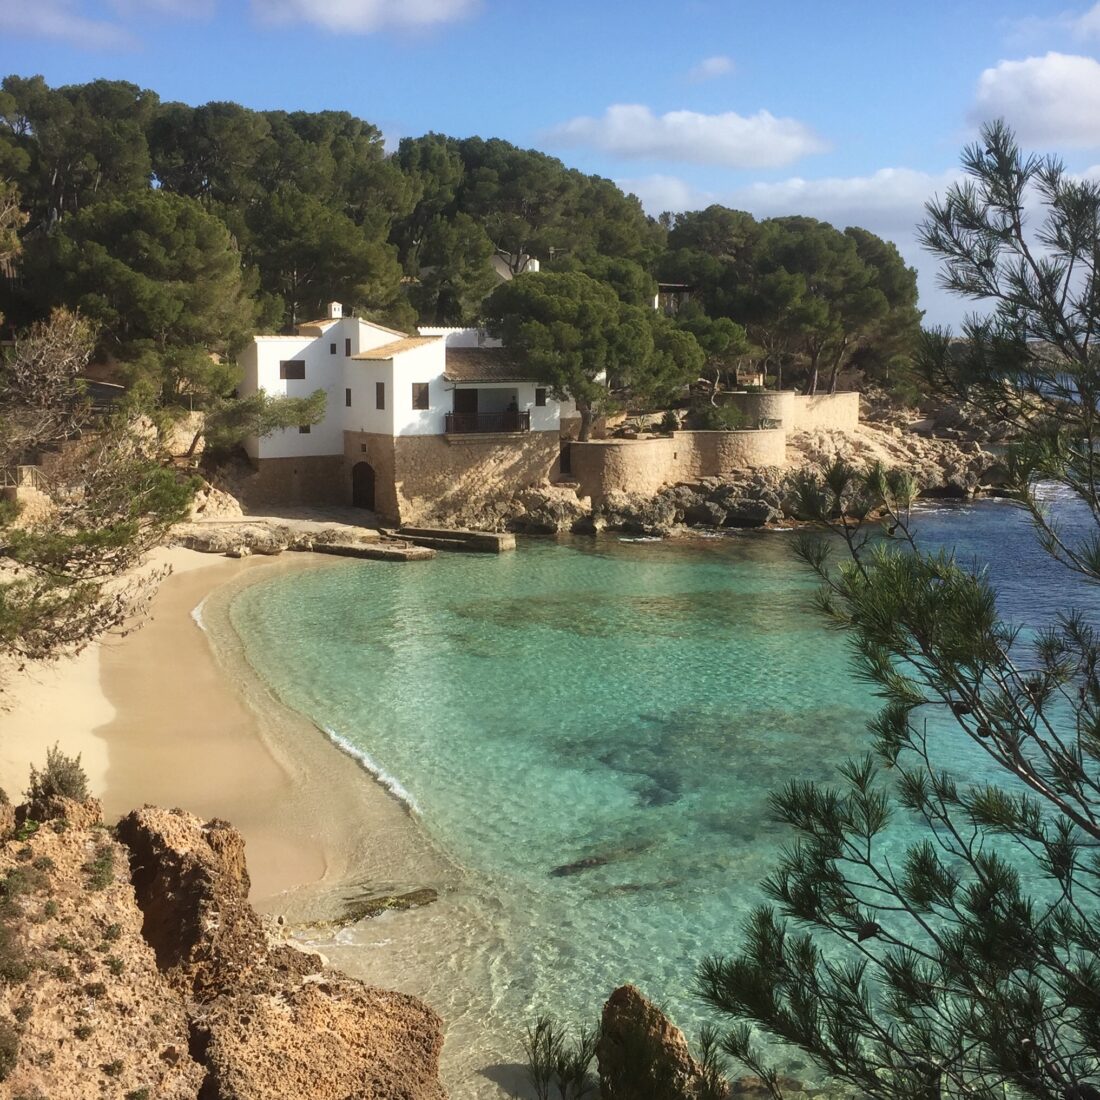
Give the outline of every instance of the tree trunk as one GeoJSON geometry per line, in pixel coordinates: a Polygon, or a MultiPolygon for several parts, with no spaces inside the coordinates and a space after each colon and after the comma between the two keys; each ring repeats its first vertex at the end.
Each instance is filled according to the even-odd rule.
{"type": "Polygon", "coordinates": [[[595,419],[595,414],[591,406],[577,406],[580,413],[581,421],[578,438],[578,441],[583,442],[589,441],[592,429],[595,419]]]}
{"type": "Polygon", "coordinates": [[[811,358],[811,367],[809,376],[804,390],[804,394],[810,396],[816,395],[819,376],[819,358],[820,352],[815,351],[811,358]]]}

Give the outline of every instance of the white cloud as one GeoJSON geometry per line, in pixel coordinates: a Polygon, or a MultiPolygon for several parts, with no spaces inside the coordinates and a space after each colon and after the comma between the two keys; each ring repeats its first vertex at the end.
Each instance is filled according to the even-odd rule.
{"type": "Polygon", "coordinates": [[[622,158],[714,164],[737,168],[767,168],[784,166],[810,154],[825,152],[828,147],[808,126],[792,118],[776,118],[764,109],[749,117],[732,112],[710,115],[685,110],[673,111],[657,116],[645,105],[618,104],[608,107],[601,119],[582,115],[552,128],[545,136],[548,141],[564,147],[590,147],[622,158]]]}
{"type": "Polygon", "coordinates": [[[1098,3],[1072,20],[1071,29],[1076,37],[1084,39],[1100,38],[1100,3],[1098,3]]]}
{"type": "Polygon", "coordinates": [[[677,212],[704,208],[715,200],[712,193],[699,189],[678,177],[660,174],[654,174],[644,177],[616,179],[616,184],[624,191],[637,196],[648,213],[654,216],[666,211],[677,212]]]}
{"type": "Polygon", "coordinates": [[[420,27],[454,21],[472,15],[480,6],[480,0],[252,0],[252,11],[264,22],[280,24],[303,22],[311,23],[331,31],[350,31],[358,33],[369,33],[385,29],[420,27]]]}
{"type": "Polygon", "coordinates": [[[970,119],[976,123],[1002,117],[1013,126],[1021,143],[1043,147],[1100,147],[1100,62],[1088,57],[1050,52],[1044,56],[1015,61],[1005,60],[983,71],[979,79],[976,101],[970,119]]]}
{"type": "Polygon", "coordinates": [[[695,82],[701,82],[729,74],[733,71],[734,67],[733,61],[727,56],[719,55],[706,58],[701,61],[690,70],[688,74],[689,79],[695,82]]]}
{"type": "Polygon", "coordinates": [[[35,2],[15,7],[0,2],[0,34],[22,37],[45,37],[89,49],[112,49],[129,48],[135,45],[135,39],[125,27],[102,20],[89,18],[81,13],[77,0],[35,0],[35,2]]]}

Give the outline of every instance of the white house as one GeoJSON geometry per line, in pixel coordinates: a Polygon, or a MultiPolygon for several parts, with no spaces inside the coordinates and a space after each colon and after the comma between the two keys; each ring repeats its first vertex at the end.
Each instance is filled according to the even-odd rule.
{"type": "Polygon", "coordinates": [[[299,325],[294,336],[256,336],[240,358],[243,368],[242,397],[261,390],[269,394],[303,397],[323,388],[327,397],[324,421],[247,440],[244,446],[258,472],[252,497],[273,502],[350,502],[406,523],[425,518],[435,509],[455,511],[462,504],[515,492],[553,475],[559,458],[561,430],[571,431],[576,413],[571,404],[556,401],[504,347],[475,329],[424,328],[414,337],[344,314],[340,303],[330,303],[329,317],[299,325]]]}

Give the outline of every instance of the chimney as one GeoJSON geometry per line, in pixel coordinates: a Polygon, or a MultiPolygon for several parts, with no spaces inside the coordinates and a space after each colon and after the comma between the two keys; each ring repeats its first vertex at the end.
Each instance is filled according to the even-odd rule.
{"type": "Polygon", "coordinates": [[[337,302],[330,302],[329,307],[329,319],[342,319],[344,315],[344,309],[341,303],[337,302]]]}

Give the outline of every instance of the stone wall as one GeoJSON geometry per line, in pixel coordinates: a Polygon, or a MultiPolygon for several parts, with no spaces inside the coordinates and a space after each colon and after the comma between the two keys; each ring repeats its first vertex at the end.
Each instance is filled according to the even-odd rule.
{"type": "Polygon", "coordinates": [[[344,467],[342,471],[342,503],[349,504],[353,503],[352,488],[352,478],[355,465],[365,461],[375,470],[375,512],[382,517],[395,521],[399,520],[399,501],[396,486],[394,437],[386,434],[344,431],[344,467]]]}
{"type": "Polygon", "coordinates": [[[637,440],[614,439],[570,444],[572,478],[579,483],[578,495],[589,496],[598,504],[612,489],[652,496],[663,486],[683,481],[697,481],[707,477],[725,477],[735,471],[762,466],[784,466],[786,461],[786,431],[779,429],[725,432],[683,431],[667,436],[637,440]]]}
{"type": "Polygon", "coordinates": [[[244,502],[251,508],[268,505],[347,504],[349,499],[342,455],[264,459],[254,462],[255,474],[246,481],[242,488],[244,502]]]}
{"type": "Polygon", "coordinates": [[[855,431],[859,424],[859,392],[846,392],[811,396],[794,395],[794,422],[786,426],[793,431],[828,430],[855,431]]]}
{"type": "Polygon", "coordinates": [[[522,434],[453,436],[402,436],[395,440],[394,476],[398,516],[403,524],[416,523],[474,510],[496,501],[508,500],[524,489],[542,484],[557,473],[560,453],[560,438],[557,432],[531,432],[522,434]]]}
{"type": "Polygon", "coordinates": [[[859,393],[853,392],[807,396],[788,391],[768,391],[764,392],[734,392],[722,395],[724,403],[734,406],[754,425],[763,419],[772,420],[789,431],[830,430],[855,431],[859,422],[859,393]]]}

